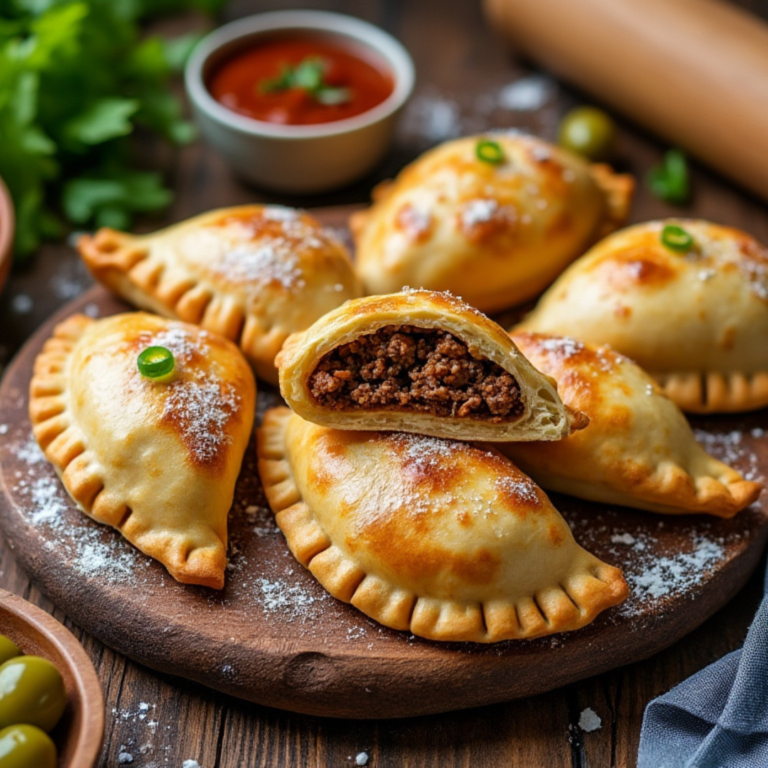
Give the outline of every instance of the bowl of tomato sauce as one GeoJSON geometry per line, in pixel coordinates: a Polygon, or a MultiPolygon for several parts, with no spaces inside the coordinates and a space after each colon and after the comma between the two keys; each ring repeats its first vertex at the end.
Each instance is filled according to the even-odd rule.
{"type": "Polygon", "coordinates": [[[382,159],[390,143],[398,115],[413,89],[415,67],[407,51],[397,40],[379,28],[355,18],[339,14],[315,11],[285,11],[254,15],[223,26],[202,39],[191,56],[185,72],[185,84],[199,126],[204,137],[223,154],[240,178],[263,187],[287,193],[321,193],[350,183],[371,170],[382,159]]]}

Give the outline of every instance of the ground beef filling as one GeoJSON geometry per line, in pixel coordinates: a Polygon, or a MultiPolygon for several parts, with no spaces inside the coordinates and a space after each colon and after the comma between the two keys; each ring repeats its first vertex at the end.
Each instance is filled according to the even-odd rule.
{"type": "Polygon", "coordinates": [[[336,410],[391,409],[479,419],[493,423],[512,422],[524,412],[519,387],[512,375],[491,361],[474,357],[463,342],[447,332],[403,325],[386,327],[335,349],[325,355],[310,376],[309,385],[313,397],[322,406],[336,410]]]}

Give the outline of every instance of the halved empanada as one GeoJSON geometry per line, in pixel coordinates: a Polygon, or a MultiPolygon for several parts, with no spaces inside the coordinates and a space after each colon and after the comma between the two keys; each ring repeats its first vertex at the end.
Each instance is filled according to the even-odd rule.
{"type": "Polygon", "coordinates": [[[495,451],[453,441],[399,433],[347,432],[310,424],[284,407],[268,411],[258,434],[259,470],[267,497],[293,554],[333,596],[350,603],[384,625],[434,640],[487,642],[539,636],[583,627],[604,609],[624,601],[628,591],[620,570],[605,564],[578,545],[565,521],[535,484],[495,451]]]}
{"type": "Polygon", "coordinates": [[[545,488],[595,501],[612,503],[668,514],[705,513],[728,518],[756,500],[762,488],[761,484],[747,481],[736,471],[707,454],[696,441],[690,426],[677,406],[662,394],[651,378],[633,362],[605,347],[592,347],[574,339],[520,332],[512,335],[513,340],[532,363],[557,381],[560,394],[567,404],[584,412],[590,419],[588,427],[556,443],[502,444],[498,448],[545,488]]]}
{"type": "Polygon", "coordinates": [[[593,344],[607,344],[636,361],[657,380],[664,391],[684,410],[692,412],[730,412],[757,409],[768,404],[768,250],[750,236],[738,230],[701,221],[671,220],[650,222],[627,228],[603,240],[563,274],[519,327],[524,330],[571,336],[593,344]],[[666,225],[681,227],[694,240],[684,251],[673,250],[662,243],[662,233],[666,225]]]}
{"type": "Polygon", "coordinates": [[[79,239],[80,254],[95,277],[114,292],[139,307],[170,317],[190,322],[216,332],[238,344],[261,378],[277,384],[274,358],[289,334],[308,328],[316,319],[347,300],[362,295],[360,286],[345,247],[308,214],[279,206],[252,205],[212,211],[150,235],[136,236],[103,228],[94,237],[84,236],[79,239]]]}
{"type": "Polygon", "coordinates": [[[468,440],[557,440],[587,423],[581,414],[569,411],[561,402],[552,381],[529,365],[500,326],[453,296],[421,290],[407,290],[400,293],[351,301],[317,321],[308,331],[290,337],[277,359],[281,392],[290,407],[305,419],[331,427],[354,430],[395,430],[468,440]]]}
{"type": "Polygon", "coordinates": [[[227,560],[227,519],[241,462],[252,431],[256,390],[252,372],[239,350],[229,341],[199,328],[144,313],[131,313],[95,321],[77,314],[58,325],[36,360],[30,391],[30,416],[38,442],[78,506],[93,519],[115,527],[140,550],[163,563],[177,581],[222,588],[227,560]],[[176,366],[170,377],[156,380],[145,378],[136,367],[140,352],[154,345],[172,351],[176,366]]]}
{"type": "Polygon", "coordinates": [[[494,133],[451,141],[426,153],[374,193],[374,205],[368,210],[354,215],[351,222],[357,245],[357,265],[368,294],[391,294],[406,285],[453,292],[485,312],[492,312],[532,298],[545,288],[566,266],[596,240],[622,224],[627,215],[633,187],[632,177],[614,174],[608,166],[591,165],[575,155],[533,137],[510,133],[494,133]],[[482,162],[483,146],[493,162],[482,162]],[[500,153],[488,145],[489,140],[498,146],[500,153]]]}

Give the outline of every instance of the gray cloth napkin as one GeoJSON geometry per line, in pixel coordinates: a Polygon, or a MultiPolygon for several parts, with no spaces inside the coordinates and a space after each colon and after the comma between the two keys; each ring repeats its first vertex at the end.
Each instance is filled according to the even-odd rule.
{"type": "Polygon", "coordinates": [[[768,571],[765,584],[766,593],[747,635],[743,648],[727,655],[648,704],[643,720],[638,759],[638,768],[768,768],[768,571]]]}

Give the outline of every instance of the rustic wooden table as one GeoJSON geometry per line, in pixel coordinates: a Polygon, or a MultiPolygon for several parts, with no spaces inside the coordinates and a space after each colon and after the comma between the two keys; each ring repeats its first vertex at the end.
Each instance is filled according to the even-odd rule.
{"type": "MultiPolygon", "coordinates": [[[[134,768],[181,768],[185,760],[195,759],[202,768],[250,768],[254,766],[354,766],[356,755],[365,751],[373,768],[445,766],[552,766],[634,766],[643,712],[646,702],[741,644],[762,592],[759,575],[726,608],[674,647],[648,660],[535,698],[481,709],[399,721],[336,721],[275,711],[232,699],[194,684],[151,672],[121,657],[73,625],[37,589],[15,561],[12,551],[0,540],[0,585],[47,609],[74,631],[92,658],[103,685],[107,704],[107,726],[99,768],[120,765],[120,753],[130,753],[134,768]],[[577,726],[582,710],[592,708],[603,721],[599,729],[586,733],[577,726]]],[[[403,164],[436,142],[489,127],[518,126],[553,140],[558,118],[566,108],[586,98],[512,57],[506,46],[485,26],[478,4],[458,0],[310,0],[299,5],[349,13],[380,25],[400,38],[413,54],[419,75],[416,92],[404,115],[395,147],[377,173],[343,192],[310,199],[279,199],[239,184],[216,154],[200,143],[168,156],[145,152],[168,168],[177,197],[166,221],[176,221],[208,209],[260,200],[315,206],[366,201],[372,184],[395,173],[403,164]],[[526,77],[516,89],[505,87],[526,77]]],[[[14,273],[0,297],[0,370],[43,319],[92,284],[70,247],[46,246],[27,269],[14,273]]],[[[640,185],[632,212],[632,222],[669,215],[699,216],[743,228],[768,243],[768,216],[765,205],[703,169],[693,167],[693,202],[681,210],[655,200],[640,185]]],[[[618,165],[641,179],[652,164],[657,163],[664,145],[622,123],[618,165]]],[[[279,0],[233,0],[225,13],[227,19],[293,5],[279,0]]],[[[742,4],[768,17],[768,2],[755,0],[742,4]]],[[[143,222],[148,230],[164,222],[143,222]]]]}

